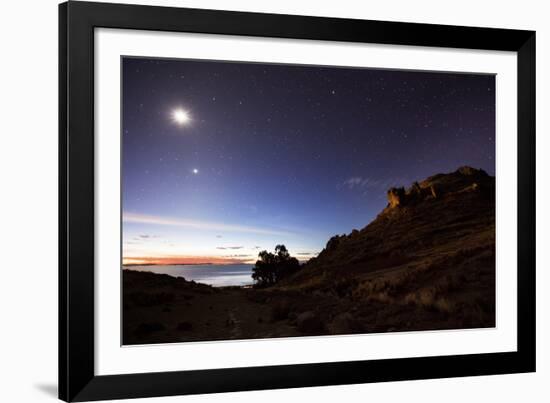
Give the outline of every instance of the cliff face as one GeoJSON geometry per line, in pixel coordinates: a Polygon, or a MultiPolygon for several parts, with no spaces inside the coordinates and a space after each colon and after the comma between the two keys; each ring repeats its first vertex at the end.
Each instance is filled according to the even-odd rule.
{"type": "Polygon", "coordinates": [[[308,262],[297,274],[279,286],[284,289],[312,290],[347,296],[359,301],[383,301],[387,303],[438,306],[442,309],[458,310],[477,303],[476,308],[483,313],[485,321],[494,316],[495,242],[495,179],[483,171],[468,167],[461,167],[456,172],[434,175],[407,188],[394,188],[387,191],[388,205],[369,225],[350,234],[332,237],[318,257],[308,262]]]}
{"type": "Polygon", "coordinates": [[[427,200],[440,198],[445,194],[451,194],[464,191],[478,191],[480,186],[484,186],[487,191],[494,187],[494,178],[490,178],[483,170],[465,166],[452,173],[448,174],[439,174],[428,178],[420,183],[416,182],[408,189],[402,188],[392,188],[388,190],[387,195],[389,208],[409,205],[414,205],[427,200]]]}

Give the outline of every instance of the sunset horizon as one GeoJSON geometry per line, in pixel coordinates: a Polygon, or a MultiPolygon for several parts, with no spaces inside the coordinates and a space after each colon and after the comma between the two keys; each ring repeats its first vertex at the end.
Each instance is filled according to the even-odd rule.
{"type": "Polygon", "coordinates": [[[245,264],[253,264],[253,261],[246,261],[233,259],[210,257],[200,257],[183,256],[179,257],[141,257],[123,258],[123,266],[157,265],[160,266],[185,265],[204,265],[211,264],[222,265],[245,264]]]}

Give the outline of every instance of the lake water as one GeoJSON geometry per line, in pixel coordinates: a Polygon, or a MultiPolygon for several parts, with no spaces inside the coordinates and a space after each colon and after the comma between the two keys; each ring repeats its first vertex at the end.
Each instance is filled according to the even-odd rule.
{"type": "Polygon", "coordinates": [[[253,265],[248,264],[212,265],[162,265],[132,266],[126,268],[138,271],[147,271],[160,274],[167,274],[176,277],[183,277],[189,281],[193,280],[196,282],[207,284],[217,287],[224,286],[244,286],[254,284],[251,276],[253,265]]]}

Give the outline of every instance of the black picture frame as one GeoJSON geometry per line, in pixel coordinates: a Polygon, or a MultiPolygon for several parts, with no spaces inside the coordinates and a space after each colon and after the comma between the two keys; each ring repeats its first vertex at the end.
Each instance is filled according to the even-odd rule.
{"type": "Polygon", "coordinates": [[[66,401],[82,401],[329,385],[528,372],[535,371],[535,32],[515,30],[282,15],[71,1],[59,5],[59,398],[66,401]],[[517,52],[518,178],[517,347],[517,352],[511,352],[291,365],[96,376],[94,370],[94,29],[98,27],[318,40],[510,51],[517,52]]]}

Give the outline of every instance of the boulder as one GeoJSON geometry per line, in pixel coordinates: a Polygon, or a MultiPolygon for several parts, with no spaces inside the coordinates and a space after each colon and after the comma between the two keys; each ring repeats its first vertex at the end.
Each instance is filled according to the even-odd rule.
{"type": "Polygon", "coordinates": [[[403,187],[398,187],[400,188],[390,188],[387,193],[387,195],[389,206],[393,208],[401,205],[405,204],[405,191],[403,187]]]}
{"type": "Polygon", "coordinates": [[[414,196],[418,196],[422,194],[422,190],[418,182],[414,182],[412,186],[407,190],[406,194],[414,196]]]}
{"type": "Polygon", "coordinates": [[[338,235],[334,235],[336,236],[331,237],[327,243],[326,246],[326,250],[330,250],[336,248],[340,242],[341,241],[341,237],[338,235]]]}
{"type": "MultiPolygon", "coordinates": [[[[412,186],[408,189],[406,190],[405,195],[407,204],[408,204],[421,201],[424,197],[425,192],[423,190],[420,186],[418,182],[414,182],[412,186]]],[[[403,201],[402,204],[404,204],[403,201]]]]}

